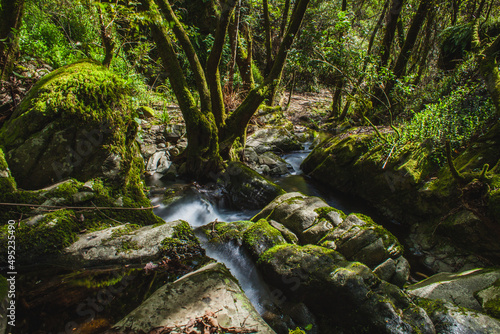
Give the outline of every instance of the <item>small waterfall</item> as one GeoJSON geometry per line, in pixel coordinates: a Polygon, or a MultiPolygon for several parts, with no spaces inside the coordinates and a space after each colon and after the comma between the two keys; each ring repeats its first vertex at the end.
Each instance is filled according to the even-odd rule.
{"type": "MultiPolygon", "coordinates": [[[[224,264],[238,280],[243,290],[257,311],[261,314],[265,311],[263,302],[269,294],[265,283],[256,270],[255,264],[243,248],[235,243],[215,244],[210,244],[202,232],[196,232],[197,235],[208,256],[224,264]]],[[[185,198],[169,206],[162,205],[154,211],[156,214],[168,222],[180,219],[187,221],[193,228],[199,227],[207,224],[217,219],[218,221],[231,222],[241,220],[248,220],[253,216],[254,212],[248,212],[225,210],[219,210],[215,207],[206,199],[200,196],[190,195],[185,198]]]]}

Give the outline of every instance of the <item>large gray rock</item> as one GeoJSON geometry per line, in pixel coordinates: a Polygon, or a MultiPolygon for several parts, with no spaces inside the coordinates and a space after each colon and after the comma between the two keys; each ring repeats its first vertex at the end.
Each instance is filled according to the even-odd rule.
{"type": "Polygon", "coordinates": [[[224,222],[210,223],[200,228],[205,232],[205,233],[209,241],[213,243],[220,243],[235,242],[243,246],[249,252],[252,257],[256,260],[265,252],[274,246],[287,243],[282,232],[270,225],[269,221],[262,219],[257,222],[244,221],[240,221],[228,223],[224,222]]]}
{"type": "Polygon", "coordinates": [[[327,203],[317,197],[309,197],[297,192],[288,193],[278,197],[254,217],[253,216],[252,221],[257,221],[262,218],[270,220],[274,220],[282,224],[296,234],[299,239],[302,243],[315,243],[325,236],[334,225],[342,220],[340,216],[338,220],[334,221],[326,216],[324,217],[320,214],[324,208],[330,208],[327,203]],[[314,227],[319,224],[322,224],[315,229],[314,227]]]}
{"type": "Polygon", "coordinates": [[[271,334],[276,333],[264,322],[241,289],[237,281],[223,265],[218,263],[213,263],[183,277],[173,283],[165,285],[153,293],[145,302],[116,324],[108,333],[141,332],[149,333],[152,329],[162,327],[180,327],[188,324],[197,318],[202,317],[209,312],[215,313],[214,317],[221,327],[228,328],[232,327],[250,329],[258,333],[271,334]]]}
{"type": "Polygon", "coordinates": [[[372,268],[374,268],[389,258],[396,258],[402,255],[403,248],[397,239],[391,233],[381,226],[376,224],[367,216],[356,214],[351,214],[339,225],[334,229],[332,229],[326,237],[322,239],[323,243],[327,241],[332,241],[336,244],[336,249],[350,260],[360,261],[372,268]]]}
{"type": "Polygon", "coordinates": [[[435,325],[436,333],[441,334],[471,334],[500,333],[500,321],[478,312],[458,307],[450,303],[423,301],[418,302],[425,310],[435,325]]]}
{"type": "Polygon", "coordinates": [[[246,146],[254,149],[257,154],[261,154],[268,151],[272,151],[278,153],[288,152],[303,149],[303,145],[300,143],[295,135],[284,127],[270,127],[268,128],[259,129],[248,137],[246,142],[246,146]]]}
{"type": "MultiPolygon", "coordinates": [[[[306,196],[300,193],[288,193],[276,198],[251,220],[255,221],[264,218],[270,221],[276,221],[292,231],[298,238],[301,244],[318,244],[338,251],[349,260],[362,262],[373,269],[388,259],[397,259],[401,257],[403,248],[399,242],[389,231],[373,222],[369,217],[357,214],[352,214],[347,217],[340,211],[331,207],[320,198],[306,196]]],[[[388,281],[402,287],[409,277],[409,263],[402,257],[395,263],[390,275],[386,272],[382,278],[389,278],[388,281]]]]}
{"type": "Polygon", "coordinates": [[[285,294],[297,301],[302,301],[317,315],[324,319],[320,333],[434,333],[434,326],[423,309],[414,304],[406,294],[395,286],[378,279],[368,267],[358,262],[347,261],[340,253],[323,247],[310,245],[300,246],[287,244],[275,246],[262,255],[258,263],[263,273],[271,283],[283,290],[285,294]]]}
{"type": "Polygon", "coordinates": [[[230,162],[225,172],[219,179],[219,185],[225,189],[230,206],[239,209],[260,209],[273,200],[277,196],[286,193],[283,189],[243,164],[239,162],[230,162]]]}
{"type": "Polygon", "coordinates": [[[204,253],[189,226],[186,222],[179,220],[156,226],[150,226],[140,227],[136,225],[126,224],[82,235],[75,243],[64,249],[61,256],[67,262],[73,264],[77,263],[84,266],[119,263],[141,263],[159,259],[163,256],[174,254],[178,256],[195,256],[204,253]]]}
{"type": "Polygon", "coordinates": [[[439,273],[434,275],[427,279],[412,285],[407,288],[408,293],[415,296],[431,299],[437,299],[453,303],[459,306],[479,311],[483,311],[483,306],[476,296],[477,292],[484,291],[489,288],[494,288],[494,284],[500,279],[500,269],[475,269],[457,273],[439,273]]]}
{"type": "Polygon", "coordinates": [[[103,177],[119,182],[135,177],[129,173],[136,173],[142,169],[142,161],[135,159],[140,157],[139,147],[135,141],[138,125],[133,117],[133,111],[126,107],[128,87],[126,82],[104,67],[90,61],[82,61],[59,68],[38,81],[7,122],[0,130],[0,138],[9,167],[19,187],[25,189],[39,189],[70,177],[83,181],[99,177],[103,177]]]}

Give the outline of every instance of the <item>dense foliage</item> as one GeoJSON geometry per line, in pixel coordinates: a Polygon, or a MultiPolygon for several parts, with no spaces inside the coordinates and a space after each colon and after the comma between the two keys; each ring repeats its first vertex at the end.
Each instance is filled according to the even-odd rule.
{"type": "MultiPolygon", "coordinates": [[[[492,43],[500,32],[499,0],[477,0],[436,2],[431,0],[343,1],[327,1],[315,0],[310,2],[299,31],[290,49],[283,73],[276,77],[278,86],[266,93],[267,104],[272,105],[279,100],[275,92],[329,90],[333,97],[328,110],[317,110],[321,117],[326,129],[356,125],[391,125],[396,131],[380,140],[393,150],[410,142],[431,142],[441,160],[445,140],[449,141],[454,149],[460,149],[476,136],[484,132],[499,119],[494,80],[486,69],[486,57],[498,74],[498,52],[492,43]]],[[[163,123],[172,120],[165,106],[181,98],[166,79],[172,75],[151,25],[159,23],[168,29],[166,37],[171,39],[177,60],[196,104],[203,106],[203,96],[196,87],[201,82],[177,29],[182,29],[202,67],[207,69],[210,82],[211,53],[219,54],[217,76],[227,117],[240,106],[251,89],[263,84],[273,65],[298,1],[283,0],[277,1],[246,0],[235,3],[213,1],[171,2],[174,19],[151,14],[147,8],[156,3],[151,9],[164,14],[163,0],[151,1],[28,0],[15,2],[24,13],[20,29],[2,27],[2,49],[18,40],[18,66],[12,73],[18,76],[24,66],[36,59],[57,68],[86,57],[104,63],[133,84],[137,105],[152,106],[163,123]],[[220,25],[229,9],[231,13],[225,26],[220,25]],[[225,27],[225,38],[218,37],[220,27],[225,27]]],[[[224,124],[213,110],[219,131],[224,124]]],[[[215,89],[209,94],[215,99],[215,89]]]]}

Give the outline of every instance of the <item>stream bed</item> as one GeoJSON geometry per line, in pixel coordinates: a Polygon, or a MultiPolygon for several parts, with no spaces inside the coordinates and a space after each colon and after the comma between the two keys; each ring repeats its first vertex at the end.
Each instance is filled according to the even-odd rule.
{"type": "MultiPolygon", "coordinates": [[[[150,272],[144,269],[144,265],[130,265],[77,270],[41,264],[33,268],[28,268],[19,279],[19,306],[18,311],[19,325],[12,329],[12,333],[85,333],[90,334],[103,332],[138,306],[157,289],[167,283],[175,280],[192,270],[200,267],[203,263],[191,263],[184,271],[172,272],[161,270],[150,272]]],[[[215,221],[231,222],[251,219],[258,211],[249,210],[245,211],[227,208],[220,193],[208,192],[194,183],[164,183],[155,176],[146,180],[151,188],[151,202],[159,206],[154,213],[168,222],[180,219],[187,221],[193,228],[208,256],[224,264],[238,280],[242,288],[260,315],[273,310],[273,304],[269,297],[272,287],[268,287],[262,278],[253,261],[243,248],[234,243],[211,244],[199,227],[215,221]],[[170,204],[165,204],[165,189],[182,189],[170,204]]],[[[404,231],[400,226],[379,217],[374,210],[360,200],[334,191],[302,174],[299,166],[311,150],[306,150],[289,153],[282,156],[289,165],[291,174],[271,180],[288,192],[298,191],[307,195],[321,197],[330,205],[347,213],[359,212],[373,217],[376,222],[386,227],[403,241],[404,231]]]]}

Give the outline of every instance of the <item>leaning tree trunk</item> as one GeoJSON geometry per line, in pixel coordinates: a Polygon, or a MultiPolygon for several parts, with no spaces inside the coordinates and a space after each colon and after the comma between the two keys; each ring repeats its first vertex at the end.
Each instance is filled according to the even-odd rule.
{"type": "Polygon", "coordinates": [[[480,72],[484,79],[485,80],[487,89],[492,99],[494,105],[496,109],[497,117],[500,117],[500,73],[498,68],[499,64],[497,60],[499,58],[500,50],[500,34],[491,45],[480,55],[479,66],[480,72]]]}
{"type": "MultiPolygon", "coordinates": [[[[151,17],[150,24],[155,42],[165,67],[169,73],[169,78],[173,91],[176,96],[186,124],[188,144],[183,156],[186,160],[184,174],[190,177],[198,178],[206,178],[218,172],[223,166],[222,157],[227,158],[231,157],[233,144],[239,140],[244,140],[247,125],[250,119],[269,92],[273,90],[279,83],[289,50],[298,31],[307,7],[310,0],[298,0],[288,28],[269,74],[260,86],[252,89],[246,98],[236,110],[228,116],[224,114],[224,110],[219,107],[214,111],[214,106],[221,106],[220,102],[222,95],[213,89],[218,84],[213,81],[219,77],[208,72],[209,68],[203,69],[191,42],[187,34],[167,0],[143,0],[143,4],[146,10],[150,10],[151,17]],[[195,77],[200,101],[199,108],[186,82],[186,75],[181,67],[166,26],[170,26],[179,44],[184,52],[189,62],[190,69],[195,77]],[[162,16],[158,12],[153,10],[153,1],[157,4],[162,16]],[[171,24],[164,24],[162,17],[171,24]]],[[[219,65],[222,52],[223,41],[227,33],[227,26],[233,10],[224,10],[231,7],[231,0],[227,3],[221,3],[221,11],[213,47],[210,53],[208,63],[219,65]]]]}
{"type": "Polygon", "coordinates": [[[394,78],[388,81],[385,87],[385,95],[389,96],[395,84],[396,80],[404,76],[406,72],[406,67],[412,51],[418,36],[426,18],[428,9],[432,6],[432,0],[422,0],[420,3],[416,13],[413,18],[404,43],[399,55],[393,68],[394,78]]]}
{"type": "Polygon", "coordinates": [[[17,58],[19,35],[18,31],[21,26],[23,13],[24,11],[25,0],[1,0],[0,15],[0,80],[6,80],[12,72],[14,64],[17,58]]]}

